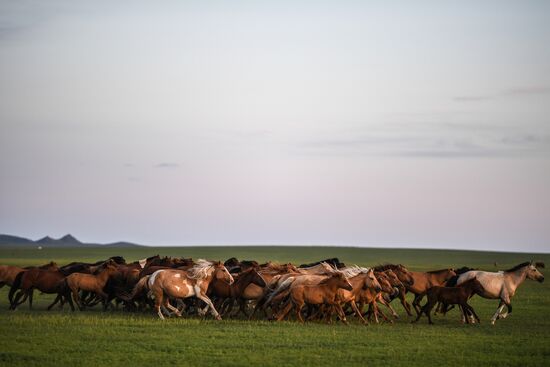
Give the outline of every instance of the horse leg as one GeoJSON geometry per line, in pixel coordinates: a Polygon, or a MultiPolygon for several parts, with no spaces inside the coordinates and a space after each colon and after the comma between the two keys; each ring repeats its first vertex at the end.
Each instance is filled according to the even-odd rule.
{"type": "Polygon", "coordinates": [[[47,308],[48,311],[51,310],[52,307],[59,302],[60,302],[62,296],[60,295],[62,294],[58,294],[53,302],[53,303],[50,304],[47,308]]]}
{"type": "Polygon", "coordinates": [[[417,314],[421,312],[421,308],[420,303],[423,297],[423,295],[419,294],[415,294],[415,297],[412,304],[414,308],[417,313],[417,314]]]}
{"type": "Polygon", "coordinates": [[[291,301],[292,300],[288,300],[286,304],[281,308],[283,309],[279,311],[278,315],[275,315],[274,313],[273,317],[278,321],[280,321],[284,319],[288,314],[291,311],[293,304],[291,301]]]}
{"type": "Polygon", "coordinates": [[[212,314],[215,318],[216,320],[220,320],[222,319],[212,303],[212,302],[206,295],[201,292],[200,288],[196,287],[196,297],[200,299],[206,303],[209,307],[210,310],[212,314]]]}
{"type": "Polygon", "coordinates": [[[338,303],[337,303],[333,305],[333,306],[336,310],[339,315],[339,316],[341,320],[344,324],[348,325],[348,320],[347,322],[346,316],[340,304],[338,303]]]}
{"type": "Polygon", "coordinates": [[[499,318],[500,314],[505,306],[504,301],[501,300],[497,309],[497,310],[491,319],[491,324],[494,325],[496,320],[499,318]]]}
{"type": "Polygon", "coordinates": [[[305,322],[302,316],[301,312],[304,305],[304,303],[300,303],[302,304],[296,304],[295,307],[296,316],[297,318],[302,324],[305,323],[305,322]]]}
{"type": "Polygon", "coordinates": [[[28,295],[26,291],[20,290],[15,296],[12,301],[11,306],[10,304],[10,309],[14,310],[20,305],[25,302],[28,297],[28,295]],[[20,302],[21,297],[23,297],[24,295],[24,297],[20,302]]]}
{"type": "Polygon", "coordinates": [[[465,304],[466,308],[467,306],[468,311],[471,315],[473,319],[477,321],[479,323],[481,322],[480,319],[476,313],[473,307],[470,305],[466,303],[465,304]]]}
{"type": "Polygon", "coordinates": [[[393,308],[390,303],[386,301],[383,297],[380,297],[379,300],[379,302],[387,307],[390,311],[392,315],[396,320],[397,318],[398,320],[399,316],[393,308]]]}
{"type": "Polygon", "coordinates": [[[354,300],[353,299],[350,303],[353,310],[355,314],[361,321],[363,323],[366,325],[368,325],[368,321],[364,318],[357,306],[354,300]]]}

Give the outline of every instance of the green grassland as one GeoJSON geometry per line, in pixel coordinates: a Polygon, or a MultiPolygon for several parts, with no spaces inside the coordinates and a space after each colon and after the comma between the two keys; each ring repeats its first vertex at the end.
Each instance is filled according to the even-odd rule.
{"type": "MultiPolygon", "coordinates": [[[[234,319],[219,322],[209,319],[189,318],[160,320],[152,313],[127,313],[120,311],[101,312],[98,308],[81,312],[44,310],[53,297],[46,295],[35,295],[35,309],[29,312],[27,304],[14,312],[7,310],[7,286],[0,290],[0,366],[68,366],[138,366],[142,365],[225,366],[258,365],[266,366],[311,365],[428,366],[442,365],[463,366],[541,366],[550,364],[550,285],[546,282],[542,284],[527,280],[521,287],[513,300],[514,311],[506,320],[500,320],[492,327],[488,321],[496,309],[497,301],[474,298],[471,302],[482,319],[480,325],[461,325],[457,311],[434,318],[435,325],[430,326],[425,319],[413,326],[397,301],[394,308],[403,316],[396,323],[364,326],[354,321],[348,326],[337,324],[328,325],[314,322],[301,325],[294,321],[280,323],[234,319]]],[[[122,255],[129,261],[156,254],[224,260],[234,255],[240,259],[301,263],[336,256],[346,263],[367,266],[387,262],[396,262],[408,265],[411,270],[424,270],[467,265],[488,270],[502,269],[532,259],[550,262],[550,255],[460,251],[343,248],[335,247],[247,247],[125,248],[92,247],[69,249],[0,248],[0,264],[32,265],[54,260],[61,264],[76,260],[94,261],[115,255],[122,255]]]]}

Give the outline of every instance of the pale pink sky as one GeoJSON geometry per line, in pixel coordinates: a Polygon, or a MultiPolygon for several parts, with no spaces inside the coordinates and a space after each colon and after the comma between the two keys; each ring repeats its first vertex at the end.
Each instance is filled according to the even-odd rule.
{"type": "Polygon", "coordinates": [[[35,238],[71,233],[83,241],[102,242],[126,240],[153,245],[244,244],[286,244],[421,247],[550,252],[550,4],[543,1],[481,1],[470,4],[434,1],[408,2],[275,2],[168,2],[163,4],[62,1],[47,2],[0,2],[0,232],[35,238]]]}

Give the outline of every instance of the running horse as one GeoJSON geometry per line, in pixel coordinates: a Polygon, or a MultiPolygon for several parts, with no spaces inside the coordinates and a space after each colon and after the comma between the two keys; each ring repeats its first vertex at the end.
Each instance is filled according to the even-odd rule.
{"type": "Polygon", "coordinates": [[[405,285],[407,291],[412,292],[415,296],[412,305],[417,313],[417,315],[421,313],[421,309],[420,302],[426,293],[428,289],[434,286],[442,286],[450,279],[454,276],[457,276],[453,268],[424,272],[411,271],[410,273],[414,281],[412,285],[405,285]]]}
{"type": "Polygon", "coordinates": [[[481,297],[489,299],[501,299],[496,312],[491,319],[493,326],[497,319],[506,318],[512,311],[511,300],[517,289],[523,282],[527,278],[541,283],[545,280],[543,274],[538,271],[537,267],[544,268],[544,263],[538,262],[534,264],[532,261],[519,264],[512,268],[504,271],[496,272],[489,272],[476,270],[467,272],[461,275],[457,281],[457,286],[475,277],[480,282],[483,287],[483,292],[478,293],[481,297]],[[508,312],[502,313],[505,304],[508,312]]]}
{"type": "Polygon", "coordinates": [[[181,316],[180,311],[169,303],[169,298],[181,299],[195,296],[208,304],[203,312],[210,310],[212,314],[217,320],[221,320],[221,317],[215,308],[210,298],[206,294],[210,283],[213,279],[224,280],[231,285],[234,281],[232,276],[221,262],[215,262],[199,259],[193,267],[187,270],[163,269],[158,270],[151,275],[148,280],[148,287],[155,300],[155,308],[160,318],[164,320],[161,310],[161,305],[173,312],[179,317],[181,316]]]}

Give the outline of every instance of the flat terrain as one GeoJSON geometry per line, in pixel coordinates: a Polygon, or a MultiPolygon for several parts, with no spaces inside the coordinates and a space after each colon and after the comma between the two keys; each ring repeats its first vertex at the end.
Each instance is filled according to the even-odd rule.
{"type": "MultiPolygon", "coordinates": [[[[506,320],[499,320],[494,327],[488,322],[497,307],[497,301],[474,298],[472,304],[482,319],[480,325],[461,325],[457,311],[434,318],[435,325],[429,326],[425,318],[413,326],[397,301],[394,308],[403,316],[396,323],[364,326],[353,321],[351,325],[310,323],[302,325],[293,321],[278,323],[262,321],[234,320],[169,319],[163,322],[151,312],[134,314],[117,311],[102,312],[96,309],[72,313],[68,311],[44,311],[52,297],[35,294],[35,310],[29,312],[27,304],[14,312],[7,310],[7,287],[0,289],[0,366],[62,366],[69,365],[82,366],[187,365],[191,366],[238,365],[284,366],[289,365],[312,366],[330,365],[409,366],[442,366],[537,366],[550,365],[550,281],[541,284],[527,280],[521,287],[513,300],[514,312],[506,320]]],[[[336,256],[346,263],[367,266],[387,262],[403,263],[413,270],[431,270],[446,267],[469,266],[488,270],[503,269],[531,259],[543,261],[550,265],[550,255],[455,251],[339,248],[335,247],[199,247],[177,248],[113,248],[93,247],[73,249],[32,249],[0,248],[0,264],[33,265],[53,260],[61,264],[73,261],[96,261],[114,255],[123,255],[128,262],[154,254],[225,260],[232,255],[242,259],[268,260],[298,264],[336,256]]]]}

